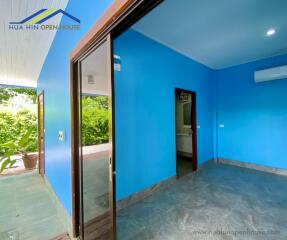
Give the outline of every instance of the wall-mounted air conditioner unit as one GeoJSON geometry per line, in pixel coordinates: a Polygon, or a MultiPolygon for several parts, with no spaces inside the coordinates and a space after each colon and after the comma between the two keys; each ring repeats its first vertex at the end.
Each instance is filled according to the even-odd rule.
{"type": "Polygon", "coordinates": [[[255,70],[254,77],[256,83],[268,81],[283,79],[287,79],[287,65],[283,65],[285,66],[280,66],[272,68],[256,71],[255,70]]]}

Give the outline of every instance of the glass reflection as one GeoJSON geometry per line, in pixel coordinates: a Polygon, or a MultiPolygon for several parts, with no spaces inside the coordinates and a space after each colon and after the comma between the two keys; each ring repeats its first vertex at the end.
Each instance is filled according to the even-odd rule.
{"type": "Polygon", "coordinates": [[[104,43],[93,52],[85,59],[81,63],[81,92],[81,118],[82,152],[82,159],[83,181],[82,185],[83,197],[83,205],[84,233],[85,239],[110,239],[112,228],[112,218],[111,211],[112,207],[111,196],[111,181],[110,177],[111,165],[110,165],[112,153],[111,130],[112,123],[111,98],[111,90],[110,79],[107,66],[108,55],[107,47],[107,43],[104,43]]]}

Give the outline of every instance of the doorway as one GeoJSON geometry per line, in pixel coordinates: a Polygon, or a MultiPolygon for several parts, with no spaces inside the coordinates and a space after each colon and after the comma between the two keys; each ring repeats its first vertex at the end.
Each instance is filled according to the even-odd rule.
{"type": "Polygon", "coordinates": [[[39,175],[40,173],[43,177],[45,173],[45,157],[44,136],[45,132],[44,127],[44,91],[42,91],[38,96],[37,98],[38,102],[38,147],[39,173],[39,175]]]}
{"type": "Polygon", "coordinates": [[[176,165],[177,177],[181,177],[193,171],[197,171],[197,140],[196,109],[196,93],[192,91],[181,89],[175,88],[175,111],[176,127],[175,125],[176,133],[176,165]]]}

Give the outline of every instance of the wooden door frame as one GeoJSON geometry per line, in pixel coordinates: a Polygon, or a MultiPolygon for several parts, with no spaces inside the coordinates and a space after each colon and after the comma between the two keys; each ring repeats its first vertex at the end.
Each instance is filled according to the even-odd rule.
{"type": "Polygon", "coordinates": [[[112,4],[87,33],[78,43],[75,47],[71,52],[70,57],[70,62],[72,63],[76,61],[80,56],[84,54],[88,51],[96,44],[108,34],[111,33],[113,39],[117,37],[141,18],[151,11],[157,6],[165,0],[117,0],[112,4]]]}
{"type": "MultiPolygon", "coordinates": [[[[177,125],[176,106],[176,101],[177,93],[179,92],[183,92],[189,94],[191,94],[192,98],[192,103],[191,108],[192,106],[191,113],[191,123],[192,129],[191,127],[192,133],[192,159],[191,164],[192,162],[192,167],[193,171],[197,171],[198,167],[197,145],[197,126],[196,105],[196,92],[194,91],[189,90],[180,88],[175,88],[174,94],[175,114],[175,140],[178,138],[177,137],[177,128],[176,123],[177,125]]],[[[176,162],[176,174],[178,178],[178,163],[177,150],[176,141],[175,142],[175,146],[176,162]]]]}
{"type": "Polygon", "coordinates": [[[37,102],[38,120],[38,170],[40,175],[44,176],[45,172],[45,124],[44,126],[45,121],[44,118],[45,112],[44,101],[45,103],[44,96],[44,90],[42,90],[37,96],[37,102]],[[40,152],[41,144],[41,135],[42,135],[40,131],[41,131],[40,126],[40,108],[39,99],[42,95],[43,103],[43,117],[42,121],[43,127],[43,153],[44,151],[43,157],[43,161],[40,161],[41,157],[41,150],[40,152]]]}
{"type": "MultiPolygon", "coordinates": [[[[80,74],[80,66],[79,61],[83,56],[87,54],[109,35],[110,35],[111,59],[113,59],[113,40],[138,20],[162,2],[164,0],[118,0],[111,5],[106,12],[72,51],[70,55],[70,88],[71,110],[71,165],[72,187],[72,224],[74,237],[78,237],[80,233],[79,227],[81,215],[80,211],[81,201],[81,191],[80,187],[81,170],[79,165],[80,147],[79,127],[80,122],[79,115],[79,103],[78,99],[79,95],[79,89],[78,78],[80,74]]],[[[115,143],[115,116],[114,98],[114,72],[112,71],[111,81],[112,79],[112,98],[113,134],[113,164],[112,168],[114,173],[116,160],[115,155],[116,148],[115,143]]],[[[113,179],[114,187],[113,191],[114,203],[113,210],[114,231],[113,238],[116,239],[116,226],[115,222],[116,218],[115,179],[115,175],[113,175],[113,179]]],[[[113,68],[112,60],[111,62],[111,68],[113,68]]]]}

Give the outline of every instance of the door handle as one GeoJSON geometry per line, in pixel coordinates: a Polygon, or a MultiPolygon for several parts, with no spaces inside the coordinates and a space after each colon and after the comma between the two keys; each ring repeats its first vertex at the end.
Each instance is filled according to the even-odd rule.
{"type": "Polygon", "coordinates": [[[109,157],[109,179],[111,183],[113,180],[113,176],[112,161],[112,157],[109,157]]]}

